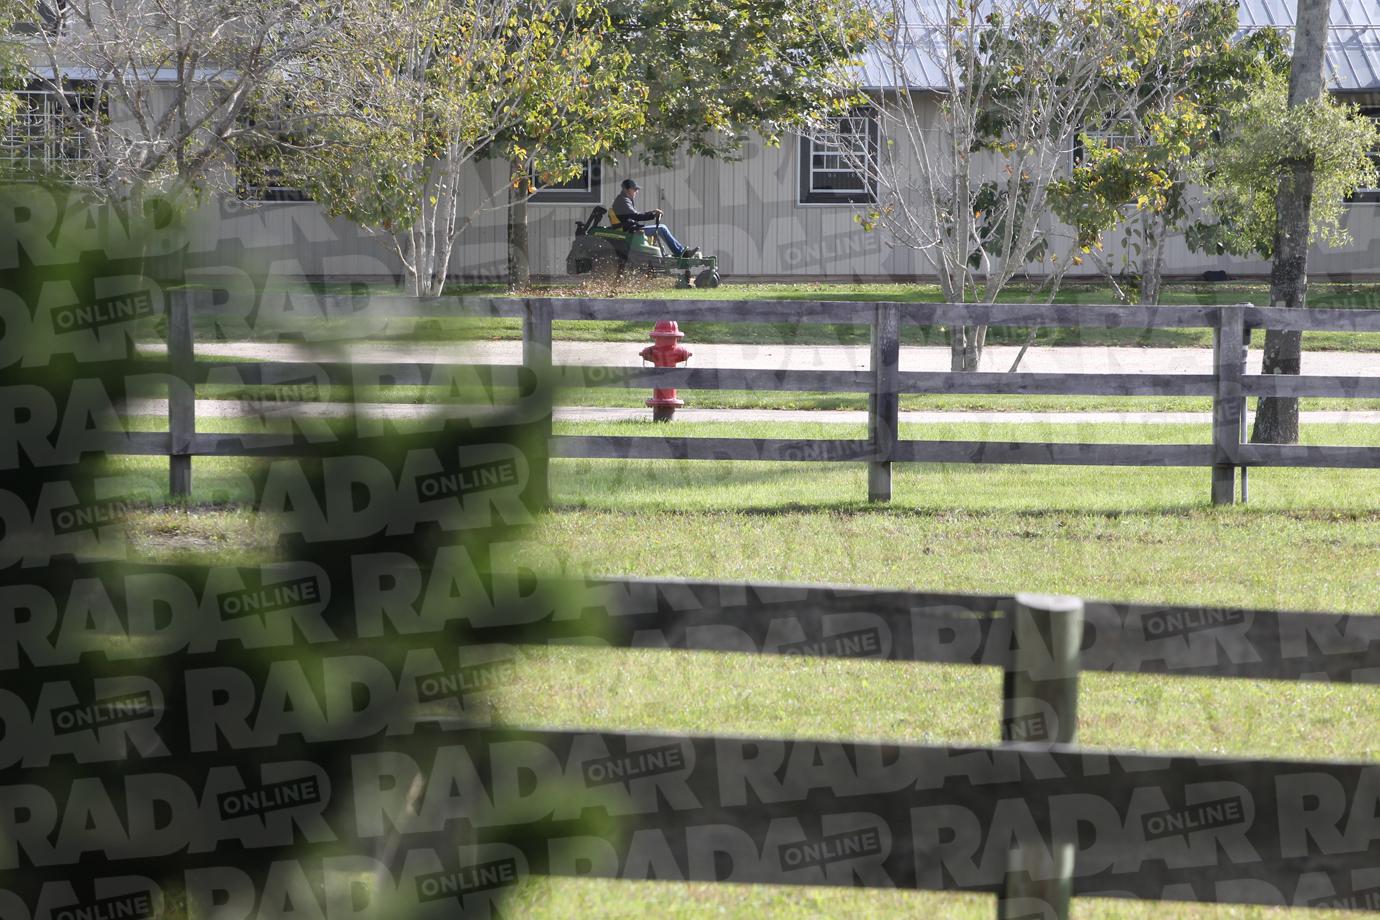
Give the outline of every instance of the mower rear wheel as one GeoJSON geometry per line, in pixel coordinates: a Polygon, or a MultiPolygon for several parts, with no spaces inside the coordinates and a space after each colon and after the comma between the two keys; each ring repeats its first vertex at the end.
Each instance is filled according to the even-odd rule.
{"type": "Polygon", "coordinates": [[[705,269],[696,277],[695,286],[699,288],[717,288],[720,284],[720,277],[717,271],[713,269],[705,269]]]}

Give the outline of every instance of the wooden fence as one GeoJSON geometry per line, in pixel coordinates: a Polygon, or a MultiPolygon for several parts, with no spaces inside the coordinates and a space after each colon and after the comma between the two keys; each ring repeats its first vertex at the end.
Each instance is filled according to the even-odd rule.
{"type": "MultiPolygon", "coordinates": [[[[613,839],[618,859],[546,868],[547,872],[637,878],[639,840],[682,842],[651,877],[703,881],[896,887],[995,893],[1000,917],[1066,918],[1072,896],[1376,909],[1380,896],[1380,764],[1096,751],[1076,746],[1079,673],[1085,671],[1240,679],[1380,684],[1380,617],[1095,602],[1068,597],[946,594],[785,585],[608,579],[569,588],[567,607],[580,615],[537,618],[499,640],[538,643],[599,640],[611,646],[932,662],[1003,669],[1002,747],[897,745],[846,741],[534,731],[522,736],[552,751],[611,751],[627,785],[671,773],[665,788],[689,791],[633,811],[613,839]],[[696,862],[689,839],[716,851],[696,862]]],[[[479,629],[468,640],[494,639],[479,629]]]]}
{"type": "MultiPolygon", "coordinates": [[[[1108,752],[1076,747],[1079,674],[1085,672],[1380,684],[1380,617],[1107,603],[1040,596],[934,594],[821,587],[603,579],[568,585],[558,613],[533,612],[491,627],[457,618],[445,635],[462,643],[598,642],[615,647],[916,661],[1002,669],[1001,747],[504,728],[500,744],[547,751],[565,790],[563,814],[603,808],[616,829],[594,846],[586,831],[570,854],[552,847],[553,821],[516,836],[534,872],[620,878],[926,889],[996,894],[999,918],[1066,917],[1073,896],[1369,909],[1380,906],[1380,764],[1108,752]]],[[[1258,465],[1380,467],[1380,448],[1243,445],[1244,402],[1248,396],[1380,396],[1380,378],[1246,375],[1245,338],[1254,327],[1380,332],[1380,311],[1281,311],[1246,306],[1137,308],[1073,306],[445,299],[397,304],[400,313],[522,317],[524,366],[479,369],[504,382],[550,373],[560,385],[868,392],[870,437],[864,440],[552,437],[553,456],[867,462],[871,498],[889,498],[891,462],[944,462],[1210,466],[1214,501],[1233,501],[1234,468],[1258,465]],[[572,319],[671,319],[866,324],[872,328],[872,366],[863,372],[551,366],[552,321],[572,319]],[[900,440],[899,394],[930,392],[1213,396],[1211,445],[1045,444],[900,440]],[[900,371],[900,328],[958,322],[1013,326],[1206,327],[1217,333],[1212,374],[959,374],[900,371]]],[[[307,439],[264,435],[210,435],[195,431],[195,386],[209,382],[273,386],[304,374],[334,385],[425,384],[433,380],[430,365],[195,361],[187,300],[170,305],[170,370],[182,385],[169,401],[170,433],[130,434],[117,449],[170,457],[173,491],[186,494],[192,455],[297,455],[313,450],[307,439]]],[[[527,789],[536,760],[523,760],[509,790],[527,789]]],[[[473,761],[492,756],[494,738],[478,732],[473,761]]],[[[514,791],[526,804],[541,796],[514,791]]]]}
{"type": "MultiPolygon", "coordinates": [[[[1245,444],[1246,398],[1266,396],[1380,398],[1380,377],[1247,374],[1246,361],[1250,332],[1259,328],[1303,331],[1380,332],[1380,310],[1291,310],[1248,305],[1142,307],[1138,306],[782,301],[684,301],[564,298],[532,299],[450,297],[420,300],[397,297],[354,298],[324,295],[315,304],[321,315],[351,316],[365,309],[399,317],[454,316],[522,318],[524,368],[569,387],[724,389],[728,390],[868,393],[867,439],[761,439],[712,437],[558,436],[551,439],[551,456],[562,458],[867,462],[869,500],[890,500],[893,463],[1065,464],[1072,465],[1210,468],[1212,502],[1232,504],[1238,468],[1244,501],[1251,466],[1380,468],[1380,447],[1245,444]],[[1048,443],[1012,441],[902,440],[899,431],[899,396],[932,393],[1212,397],[1212,444],[1048,443]],[[866,325],[871,331],[870,368],[863,370],[790,370],[739,368],[552,365],[552,322],[564,320],[654,321],[668,317],[687,325],[704,322],[866,325]],[[1211,374],[959,373],[900,370],[901,330],[906,326],[948,326],[953,324],[1104,329],[1211,328],[1215,337],[1211,374]]],[[[204,434],[196,431],[194,388],[209,381],[267,385],[311,373],[327,384],[426,384],[435,368],[424,364],[381,364],[197,361],[194,352],[191,312],[212,309],[212,291],[172,296],[168,328],[171,371],[185,385],[169,397],[169,434],[131,434],[112,447],[115,452],[169,455],[171,494],[189,494],[191,456],[289,454],[312,447],[273,436],[204,434]]],[[[468,371],[514,382],[513,365],[468,365],[468,371]]]]}

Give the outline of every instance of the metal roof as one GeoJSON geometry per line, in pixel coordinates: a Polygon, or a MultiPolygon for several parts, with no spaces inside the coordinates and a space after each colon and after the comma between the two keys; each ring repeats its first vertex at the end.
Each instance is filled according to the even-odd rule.
{"type": "MultiPolygon", "coordinates": [[[[863,87],[870,90],[898,89],[904,82],[912,89],[940,90],[949,86],[943,63],[942,33],[936,27],[944,22],[953,13],[952,0],[904,0],[906,12],[904,26],[907,37],[901,62],[895,61],[889,48],[874,48],[864,54],[859,74],[863,87]]],[[[971,0],[970,4],[980,16],[995,6],[1001,6],[1010,0],[971,0]]],[[[877,11],[884,16],[893,12],[897,5],[895,0],[872,0],[877,11]]]]}
{"type": "MultiPolygon", "coordinates": [[[[1380,0],[1332,0],[1326,53],[1328,73],[1332,87],[1339,91],[1380,90],[1380,0]]],[[[1239,22],[1243,29],[1268,28],[1293,29],[1296,20],[1297,0],[1239,0],[1239,22]]]]}
{"type": "Polygon", "coordinates": [[[940,35],[933,31],[923,34],[914,34],[904,51],[901,61],[895,60],[891,49],[875,48],[865,53],[861,64],[859,77],[864,88],[869,90],[894,89],[907,82],[912,89],[936,90],[946,88],[950,85],[943,68],[941,49],[934,42],[940,35]]]}
{"type": "MultiPolygon", "coordinates": [[[[1333,0],[1326,51],[1329,85],[1338,92],[1380,91],[1380,0],[1333,0]]],[[[886,52],[878,48],[866,53],[858,71],[864,88],[876,90],[899,88],[898,76],[905,76],[912,89],[941,89],[948,86],[939,63],[939,50],[933,44],[934,33],[924,27],[947,7],[946,0],[910,0],[914,11],[909,30],[914,37],[908,50],[903,73],[898,75],[886,52]]],[[[1293,29],[1298,0],[1239,0],[1239,24],[1244,31],[1265,28],[1293,29]]]]}
{"type": "MultiPolygon", "coordinates": [[[[1292,27],[1295,23],[1297,0],[1239,0],[1239,22],[1242,27],[1265,26],[1279,26],[1292,27]]],[[[1330,15],[1331,27],[1348,26],[1365,26],[1380,27],[1380,5],[1374,0],[1333,0],[1330,15]]]]}

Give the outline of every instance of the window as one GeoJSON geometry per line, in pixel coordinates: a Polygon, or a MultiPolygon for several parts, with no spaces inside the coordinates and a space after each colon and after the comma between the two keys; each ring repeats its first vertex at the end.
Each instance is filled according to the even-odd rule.
{"type": "Polygon", "coordinates": [[[1072,155],[1072,168],[1082,165],[1085,158],[1086,146],[1084,142],[1084,136],[1102,146],[1106,146],[1115,149],[1125,150],[1143,145],[1138,136],[1123,130],[1110,129],[1085,131],[1075,138],[1072,155]]]}
{"type": "MultiPolygon", "coordinates": [[[[1346,200],[1350,202],[1366,202],[1371,203],[1380,202],[1380,188],[1357,188],[1346,200]]],[[[1380,120],[1380,106],[1361,106],[1360,113],[1365,116],[1375,120],[1380,120]]],[[[1373,149],[1369,155],[1372,161],[1380,168],[1380,149],[1373,149]]]]}
{"type": "Polygon", "coordinates": [[[17,114],[0,135],[0,163],[9,169],[33,173],[69,175],[83,171],[94,158],[87,129],[95,125],[102,110],[102,104],[94,83],[71,83],[61,96],[49,87],[34,83],[15,91],[18,104],[17,114]]]}
{"type": "Polygon", "coordinates": [[[800,204],[865,203],[875,201],[875,173],[878,162],[879,129],[876,113],[862,110],[830,119],[825,125],[800,138],[800,204]]]}
{"type": "Polygon", "coordinates": [[[37,15],[35,20],[17,22],[14,26],[14,32],[21,35],[37,35],[41,34],[53,37],[61,35],[65,28],[69,18],[68,0],[40,0],[32,7],[37,15]]]}
{"type": "Polygon", "coordinates": [[[534,175],[532,180],[538,189],[529,200],[535,203],[598,203],[601,199],[601,162],[596,159],[587,159],[584,164],[582,172],[572,179],[565,182],[545,185],[534,175]]]}
{"type": "Polygon", "coordinates": [[[247,166],[241,158],[237,171],[236,198],[241,201],[266,203],[273,202],[306,202],[312,200],[305,190],[290,184],[285,184],[282,170],[275,167],[257,166],[247,166]]]}
{"type": "Polygon", "coordinates": [[[239,125],[249,131],[234,140],[235,162],[236,199],[250,203],[306,202],[312,200],[306,191],[292,184],[285,176],[283,169],[277,165],[280,150],[277,142],[294,142],[292,134],[255,117],[255,113],[251,111],[239,115],[239,125]]]}

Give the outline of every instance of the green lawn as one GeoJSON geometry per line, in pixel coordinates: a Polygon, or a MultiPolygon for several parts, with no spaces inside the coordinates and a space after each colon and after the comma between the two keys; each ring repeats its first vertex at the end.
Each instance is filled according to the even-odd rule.
{"type": "MultiPolygon", "coordinates": [[[[517,319],[444,318],[400,318],[378,325],[311,319],[309,327],[274,324],[246,326],[203,315],[197,318],[194,331],[198,341],[237,340],[278,340],[286,330],[306,338],[430,343],[484,340],[520,340],[521,324],[517,319]]],[[[867,325],[805,323],[693,322],[682,323],[687,345],[725,343],[811,345],[867,345],[870,333],[867,325]]],[[[1041,346],[1212,347],[1212,331],[1205,328],[1164,329],[1044,327],[1038,331],[1034,344],[1041,346]]],[[[564,320],[553,323],[553,335],[557,341],[635,342],[647,345],[650,322],[564,320]]],[[[1306,332],[1303,340],[1305,349],[1316,351],[1380,351],[1380,333],[1306,332]]],[[[944,327],[905,325],[901,330],[902,345],[947,347],[948,339],[944,327]]],[[[1028,328],[991,326],[986,343],[993,345],[1021,345],[1027,341],[1028,328]]],[[[151,324],[140,335],[145,340],[161,340],[160,328],[151,324]]],[[[1252,347],[1263,347],[1264,332],[1253,332],[1252,347]]]]}
{"type": "MultiPolygon", "coordinates": [[[[942,299],[936,285],[888,283],[728,284],[715,290],[680,290],[659,283],[614,291],[616,296],[666,299],[875,301],[932,302],[942,299]]],[[[701,323],[685,325],[689,342],[712,343],[722,342],[816,344],[860,344],[868,342],[867,327],[846,325],[701,323]]],[[[368,336],[402,341],[435,342],[475,339],[518,339],[521,331],[519,321],[446,318],[416,319],[398,318],[384,326],[369,320],[368,336]]],[[[1210,329],[1161,330],[1048,328],[1040,330],[1035,342],[1042,345],[1098,345],[1210,347],[1210,329]]],[[[1268,303],[1268,287],[1263,284],[1230,283],[1214,284],[1178,284],[1166,286],[1164,304],[1193,304],[1268,303]]],[[[576,321],[555,323],[555,337],[563,340],[645,342],[649,324],[643,322],[576,321]]],[[[1347,309],[1380,307],[1380,285],[1318,283],[1309,286],[1309,305],[1316,308],[1347,309]]],[[[255,328],[206,313],[194,317],[197,340],[273,338],[283,330],[280,324],[255,328]]],[[[1307,333],[1303,347],[1314,350],[1380,351],[1380,334],[1307,333]]],[[[1081,283],[1066,285],[1056,300],[1063,303],[1115,303],[1110,287],[1081,283]]],[[[321,336],[361,327],[350,322],[309,317],[296,324],[304,335],[321,336]]],[[[907,326],[901,330],[904,345],[946,345],[946,334],[941,328],[907,326]]],[[[550,284],[525,292],[534,296],[607,296],[610,292],[550,284]]],[[[991,327],[988,340],[992,344],[1020,344],[1026,340],[1026,328],[991,327]]],[[[500,285],[453,286],[452,293],[503,296],[508,292],[500,285]]],[[[1032,294],[1021,285],[1012,285],[1000,297],[1001,302],[1025,302],[1032,294]]],[[[162,321],[150,321],[140,326],[142,338],[158,338],[162,321]]],[[[1263,345],[1263,333],[1256,332],[1254,347],[1263,345]]]]}
{"type": "MultiPolygon", "coordinates": [[[[947,411],[1037,412],[1111,411],[1116,412],[1211,412],[1211,397],[1134,396],[1130,397],[1103,396],[947,394],[902,394],[900,405],[903,410],[947,411]]],[[[690,390],[682,388],[678,393],[690,407],[709,409],[765,409],[862,410],[868,408],[866,393],[819,393],[776,391],[690,390]]],[[[359,401],[409,404],[500,401],[516,399],[513,388],[499,387],[448,392],[442,388],[407,385],[375,387],[322,386],[316,394],[321,401],[359,401]]],[[[629,388],[566,388],[557,393],[556,405],[576,407],[643,407],[649,390],[629,388]]],[[[281,391],[271,386],[208,384],[197,387],[198,398],[212,400],[246,400],[260,402],[278,398],[281,391]]],[[[1380,411],[1380,399],[1307,398],[1299,400],[1301,411],[1380,411]]],[[[146,395],[159,399],[164,393],[150,387],[146,395]]]]}
{"type": "MultiPolygon", "coordinates": [[[[530,562],[549,571],[839,583],[943,591],[1049,591],[1112,599],[1377,613],[1380,605],[1380,471],[1253,470],[1251,505],[1211,508],[1207,470],[898,465],[893,504],[869,507],[862,464],[554,461],[554,511],[541,519],[526,546],[530,562]]],[[[518,678],[500,697],[499,716],[512,724],[942,742],[997,742],[1001,676],[987,668],[672,652],[550,648],[525,650],[518,678]]],[[[1080,741],[1092,746],[1239,755],[1380,759],[1380,694],[1374,687],[1088,674],[1081,683],[1080,741]]],[[[519,890],[516,914],[537,917],[991,917],[990,898],[913,893],[557,880],[530,883],[519,890]]],[[[217,510],[157,510],[135,519],[136,548],[159,553],[185,547],[214,551],[222,561],[256,555],[273,539],[272,525],[230,506],[217,510]]],[[[1207,426],[941,426],[907,428],[904,437],[1206,442],[1207,426]]],[[[1075,917],[1340,918],[1340,912],[1289,912],[1241,908],[1079,901],[1075,917]]],[[[764,436],[858,436],[849,426],[694,426],[683,424],[559,425],[560,431],[764,436]]],[[[200,458],[194,464],[199,501],[231,487],[250,461],[200,458]]],[[[1376,428],[1306,425],[1304,438],[1315,443],[1378,443],[1376,428]]],[[[167,467],[155,459],[121,458],[113,466],[160,482],[167,467]]]]}
{"type": "MultiPolygon", "coordinates": [[[[553,487],[562,506],[618,511],[661,510],[771,512],[793,509],[819,513],[873,511],[866,503],[865,470],[863,463],[677,462],[589,460],[559,460],[553,487]]],[[[939,465],[897,464],[894,508],[922,512],[1044,512],[1054,508],[1101,512],[1174,511],[1200,508],[1207,500],[1207,469],[939,465]]],[[[1187,444],[1210,443],[1209,424],[947,423],[901,425],[902,439],[1187,444]]],[[[1380,491],[1373,489],[1379,473],[1366,470],[1259,469],[1251,471],[1252,499],[1246,514],[1262,509],[1332,514],[1380,511],[1380,491]]],[[[863,439],[866,427],[850,424],[753,422],[741,423],[627,421],[623,422],[556,422],[555,434],[698,437],[863,439]]],[[[260,460],[232,457],[199,457],[194,459],[194,503],[239,502],[248,497],[246,476],[260,460]]],[[[1380,425],[1303,424],[1302,443],[1380,446],[1380,425]]],[[[137,477],[164,498],[166,459],[122,456],[107,461],[111,474],[137,477]]],[[[242,433],[268,430],[247,419],[203,418],[197,430],[208,433],[242,433]]],[[[129,418],[130,428],[147,431],[167,430],[163,417],[129,418]]],[[[298,431],[341,431],[344,422],[309,418],[298,431]]],[[[395,430],[407,431],[413,423],[403,420],[395,430]]],[[[279,422],[271,430],[288,430],[279,422]]]]}
{"type": "MultiPolygon", "coordinates": [[[[1088,470],[1064,468],[900,468],[894,507],[868,508],[853,500],[866,490],[862,469],[712,464],[578,462],[557,462],[557,498],[568,505],[544,521],[533,542],[550,563],[599,572],[866,584],[918,589],[1003,592],[1031,589],[1150,601],[1354,610],[1370,614],[1380,609],[1380,502],[1373,499],[1380,473],[1255,472],[1256,500],[1248,508],[1206,509],[1203,471],[1088,470]]],[[[1001,677],[988,669],[828,660],[804,661],[696,653],[565,649],[530,651],[520,679],[505,696],[502,712],[514,723],[928,742],[997,742],[1001,677]]],[[[1081,741],[1096,746],[1303,757],[1380,758],[1380,697],[1375,688],[1087,674],[1080,699],[1081,741]]],[[[991,899],[948,895],[559,880],[532,884],[521,895],[524,915],[539,917],[991,917],[991,899]]],[[[1341,917],[1336,913],[1078,900],[1075,917],[1341,917]]]]}

